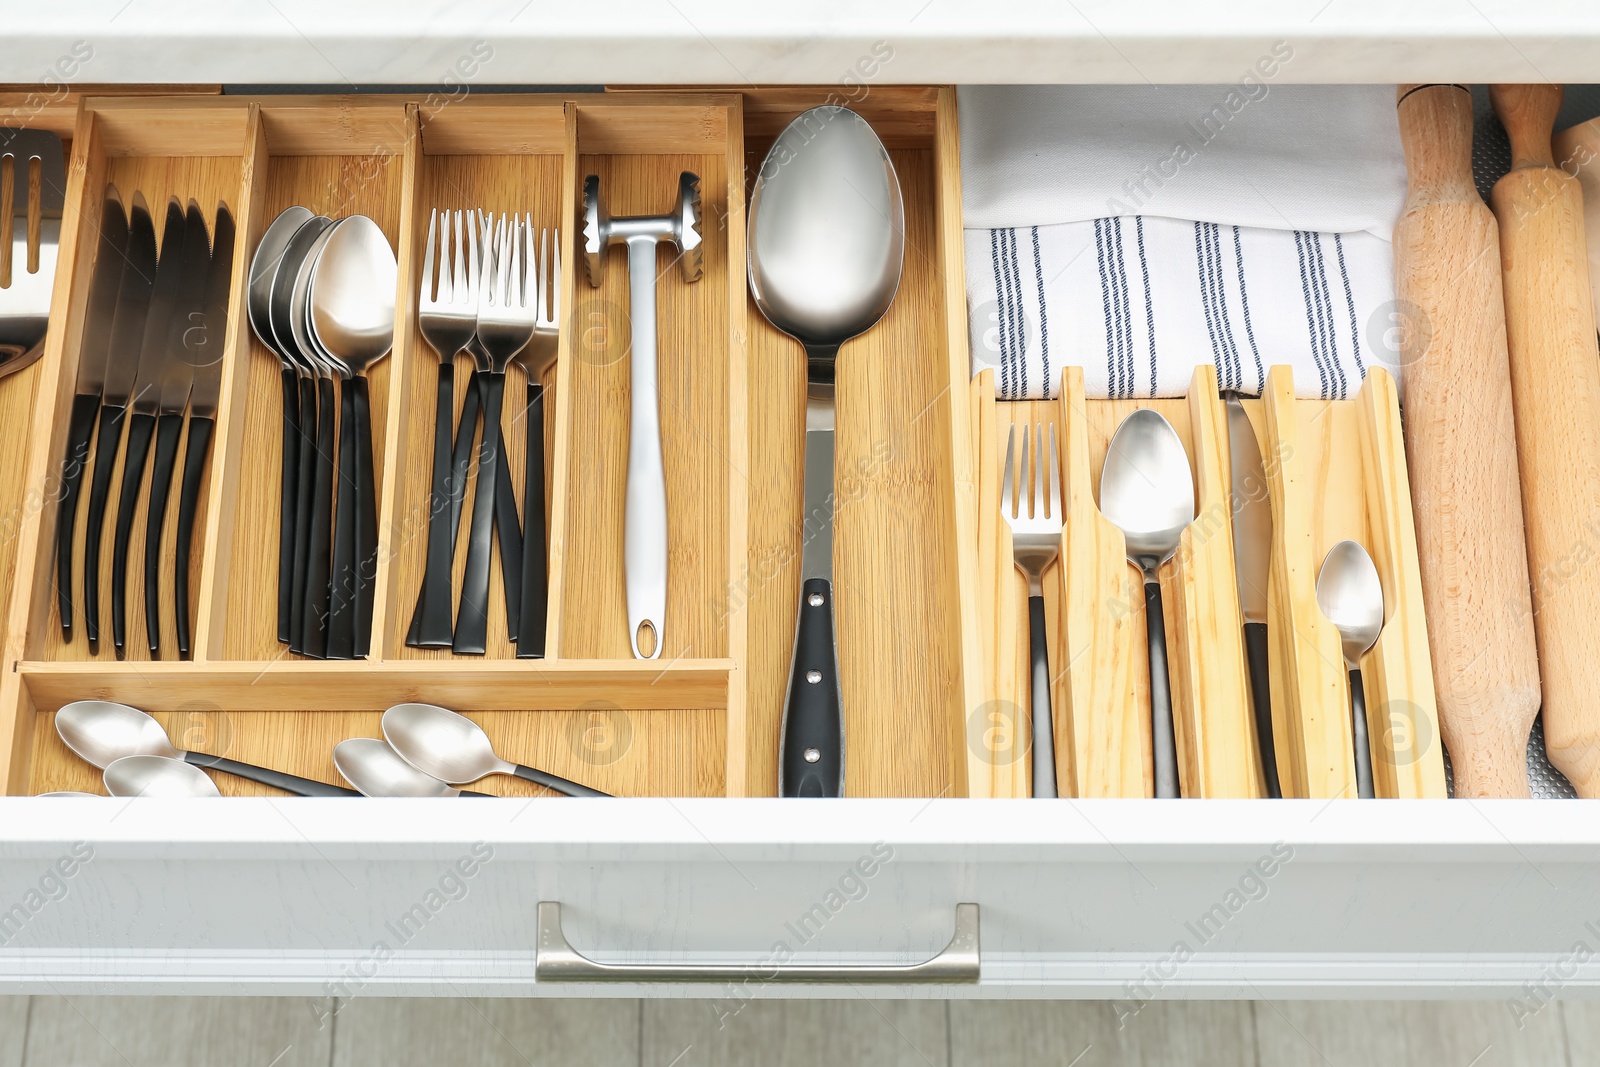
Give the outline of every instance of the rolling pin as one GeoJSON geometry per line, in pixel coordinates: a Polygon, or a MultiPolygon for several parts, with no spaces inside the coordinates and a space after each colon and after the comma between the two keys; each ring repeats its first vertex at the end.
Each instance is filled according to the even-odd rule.
{"type": "Polygon", "coordinates": [[[1472,102],[1464,85],[1399,86],[1397,114],[1408,174],[1406,205],[1393,234],[1398,309],[1403,317],[1400,345],[1406,451],[1441,732],[1453,765],[1455,794],[1464,797],[1528,797],[1526,746],[1540,697],[1509,372],[1496,221],[1475,189],[1471,172],[1472,102]]]}
{"type": "Polygon", "coordinates": [[[1555,157],[1566,172],[1576,176],[1581,187],[1584,206],[1585,235],[1588,246],[1588,267],[1592,304],[1596,317],[1600,320],[1600,117],[1574,126],[1555,135],[1555,157]]]}
{"type": "Polygon", "coordinates": [[[1559,84],[1491,86],[1490,99],[1510,138],[1513,168],[1495,184],[1490,202],[1499,224],[1512,390],[1543,701],[1544,732],[1548,756],[1583,798],[1600,797],[1600,704],[1595,701],[1594,670],[1600,662],[1600,362],[1589,282],[1581,189],[1577,179],[1555,165],[1550,138],[1563,95],[1559,84]]]}

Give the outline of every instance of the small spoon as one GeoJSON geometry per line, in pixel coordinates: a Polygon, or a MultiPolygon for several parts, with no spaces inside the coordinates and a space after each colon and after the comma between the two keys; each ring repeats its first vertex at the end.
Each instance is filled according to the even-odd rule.
{"type": "Polygon", "coordinates": [[[156,755],[130,755],[112,761],[105,769],[104,780],[110,795],[116,797],[201,798],[221,796],[214,782],[203,771],[180,760],[156,755]]]}
{"type": "Polygon", "coordinates": [[[1381,581],[1371,557],[1362,545],[1352,540],[1344,540],[1333,546],[1325,558],[1318,576],[1317,595],[1320,609],[1339,633],[1349,681],[1353,742],[1359,798],[1372,799],[1375,794],[1364,692],[1359,660],[1376,642],[1383,628],[1385,607],[1381,581]]]}
{"type": "Polygon", "coordinates": [[[303,796],[357,796],[357,792],[321,782],[216,756],[177,750],[158,721],[143,711],[123,704],[106,701],[88,700],[66,704],[55,715],[55,726],[64,743],[76,754],[96,767],[107,768],[114,760],[133,755],[161,756],[220,771],[303,796]]]}
{"type": "Polygon", "coordinates": [[[466,785],[492,774],[513,775],[569,796],[580,797],[600,797],[609,795],[553,774],[503,760],[497,756],[487,735],[478,724],[464,716],[437,706],[419,703],[405,703],[389,708],[382,717],[383,733],[395,752],[416,769],[453,785],[466,785]]]}
{"type": "Polygon", "coordinates": [[[1100,482],[1100,511],[1124,533],[1127,555],[1143,574],[1151,691],[1152,740],[1156,798],[1175,798],[1180,796],[1161,588],[1155,571],[1174,555],[1184,529],[1194,520],[1195,507],[1192,474],[1186,450],[1172,426],[1155,410],[1140,408],[1128,415],[1110,440],[1100,482]]]}
{"type": "Polygon", "coordinates": [[[491,794],[462,790],[416,769],[406,762],[384,740],[372,738],[351,738],[338,743],[333,750],[334,762],[340,773],[366,797],[453,797],[458,796],[485,797],[491,794]]]}

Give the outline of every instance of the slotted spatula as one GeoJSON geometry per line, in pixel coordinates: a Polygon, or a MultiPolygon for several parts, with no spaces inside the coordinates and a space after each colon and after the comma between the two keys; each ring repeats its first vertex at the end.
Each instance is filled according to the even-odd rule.
{"type": "Polygon", "coordinates": [[[48,131],[4,127],[0,132],[0,225],[7,229],[0,233],[0,378],[31,365],[42,353],[54,280],[66,183],[64,151],[60,136],[48,131]]]}

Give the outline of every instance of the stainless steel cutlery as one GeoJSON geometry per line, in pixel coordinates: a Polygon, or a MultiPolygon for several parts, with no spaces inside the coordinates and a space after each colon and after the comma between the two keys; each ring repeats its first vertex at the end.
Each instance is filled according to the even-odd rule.
{"type": "Polygon", "coordinates": [[[1317,599],[1322,612],[1339,633],[1348,676],[1352,734],[1358,798],[1369,799],[1376,797],[1363,681],[1358,661],[1376,643],[1384,624],[1384,598],[1381,580],[1371,557],[1362,545],[1352,540],[1345,540],[1334,545],[1325,558],[1317,579],[1317,599]]]}
{"type": "Polygon", "coordinates": [[[1230,453],[1232,526],[1237,587],[1244,622],[1243,630],[1250,689],[1265,791],[1268,798],[1282,798],[1276,758],[1269,678],[1267,615],[1272,527],[1271,505],[1259,444],[1253,428],[1239,400],[1231,397],[1226,403],[1230,453]]]}
{"type": "Polygon", "coordinates": [[[1057,794],[1049,663],[1042,574],[1058,558],[1063,527],[1062,478],[1053,424],[1021,425],[1020,441],[1015,423],[1009,430],[1002,477],[1001,512],[1011,531],[1014,562],[1029,584],[1030,667],[1033,797],[1054,798],[1057,794]]]}

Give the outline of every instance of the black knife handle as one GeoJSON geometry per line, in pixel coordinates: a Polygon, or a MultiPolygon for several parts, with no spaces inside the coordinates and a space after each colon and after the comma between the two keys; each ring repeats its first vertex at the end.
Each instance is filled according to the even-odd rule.
{"type": "Polygon", "coordinates": [[[438,374],[432,479],[429,507],[426,561],[422,587],[406,642],[410,647],[449,648],[453,637],[451,594],[453,549],[450,508],[452,488],[451,469],[454,364],[446,360],[441,362],[438,374]]]}
{"type": "Polygon", "coordinates": [[[112,625],[114,646],[119,660],[126,654],[126,589],[127,565],[131,532],[156,421],[155,415],[135,411],[130,421],[127,450],[119,496],[113,554],[112,587],[112,625]]]}
{"type": "MultiPolygon", "coordinates": [[[[298,376],[292,368],[284,367],[282,371],[282,440],[278,588],[277,639],[282,643],[290,642],[293,590],[296,490],[300,437],[300,406],[298,376]]],[[[191,424],[191,443],[194,432],[191,424]]]]}
{"type": "Polygon", "coordinates": [[[84,559],[85,578],[84,583],[85,629],[90,651],[97,651],[99,636],[99,580],[102,533],[111,480],[121,442],[123,426],[127,411],[126,407],[107,406],[103,409],[98,430],[88,512],[84,559]]]}
{"type": "Polygon", "coordinates": [[[529,781],[570,797],[609,797],[613,795],[580,784],[554,774],[518,764],[514,766],[514,775],[524,780],[529,781]]]}
{"type": "Polygon", "coordinates": [[[542,386],[530,377],[527,394],[526,427],[527,439],[524,496],[523,548],[521,570],[520,625],[517,636],[517,658],[544,658],[545,652],[548,605],[548,554],[545,523],[545,485],[543,391],[542,386]]]}
{"type": "Polygon", "coordinates": [[[334,387],[331,376],[318,379],[319,416],[307,558],[303,633],[304,653],[312,658],[326,659],[328,647],[330,594],[330,562],[336,421],[334,387]]]}
{"type": "Polygon", "coordinates": [[[1351,669],[1348,675],[1352,720],[1352,730],[1358,797],[1362,799],[1375,799],[1375,794],[1372,759],[1366,710],[1366,705],[1362,675],[1360,669],[1351,669]]]}
{"type": "Polygon", "coordinates": [[[370,654],[378,544],[377,531],[378,488],[375,483],[369,389],[367,378],[358,376],[353,380],[354,398],[356,465],[356,526],[355,657],[364,658],[370,654]]]}
{"type": "Polygon", "coordinates": [[[337,485],[332,543],[333,559],[330,594],[330,618],[327,637],[327,655],[329,659],[349,660],[355,656],[355,571],[356,549],[355,518],[355,422],[353,381],[346,379],[340,382],[340,418],[338,429],[337,485]]]}
{"type": "Polygon", "coordinates": [[[1268,650],[1268,632],[1266,623],[1246,623],[1243,628],[1257,736],[1263,771],[1263,781],[1267,798],[1278,799],[1282,797],[1280,781],[1276,762],[1271,701],[1268,650]]]}
{"type": "Polygon", "coordinates": [[[151,484],[151,494],[147,518],[144,560],[144,603],[148,645],[154,659],[159,650],[160,624],[159,572],[161,557],[161,545],[166,507],[184,419],[183,414],[162,413],[158,418],[156,430],[155,461],[151,484]]]}
{"type": "Polygon", "coordinates": [[[192,652],[191,646],[189,580],[192,536],[199,501],[201,484],[214,431],[214,419],[202,416],[190,416],[181,489],[175,563],[175,611],[180,659],[190,659],[192,652]]]}
{"type": "Polygon", "coordinates": [[[480,436],[478,471],[461,598],[452,647],[456,654],[483,655],[486,650],[487,615],[493,530],[492,522],[499,451],[500,434],[493,431],[498,427],[503,400],[505,377],[503,373],[485,372],[479,377],[485,430],[480,436]]]}
{"type": "Polygon", "coordinates": [[[1149,663],[1153,761],[1155,777],[1155,797],[1160,799],[1179,798],[1180,792],[1162,595],[1159,581],[1146,581],[1144,587],[1149,663]]]}
{"type": "Polygon", "coordinates": [[[1056,798],[1058,793],[1053,734],[1053,722],[1044,595],[1030,595],[1029,600],[1030,634],[1030,668],[1033,798],[1056,798]]]}
{"type": "Polygon", "coordinates": [[[293,653],[304,653],[304,623],[306,592],[306,573],[308,557],[319,416],[315,380],[309,377],[300,377],[298,384],[299,396],[299,425],[298,468],[296,478],[295,526],[291,591],[290,648],[293,653]]]}
{"type": "Polygon", "coordinates": [[[72,592],[73,578],[72,551],[79,491],[84,468],[88,461],[90,441],[100,407],[99,394],[76,394],[70,414],[68,446],[61,473],[62,482],[57,534],[57,586],[58,612],[64,641],[71,642],[73,621],[72,592]]]}
{"type": "Polygon", "coordinates": [[[182,757],[184,761],[198,767],[206,768],[277,788],[299,796],[308,797],[334,797],[361,796],[357,791],[298,776],[221,757],[193,752],[183,752],[182,757]]]}
{"type": "Polygon", "coordinates": [[[511,479],[503,429],[498,424],[495,428],[497,441],[497,453],[494,512],[502,574],[508,637],[514,643],[518,638],[521,626],[520,615],[522,580],[521,571],[523,551],[523,536],[516,508],[516,500],[511,479]]]}
{"type": "Polygon", "coordinates": [[[823,578],[809,578],[802,585],[795,640],[782,733],[779,792],[783,797],[841,797],[844,793],[844,750],[841,694],[834,629],[831,583],[823,578]]]}

